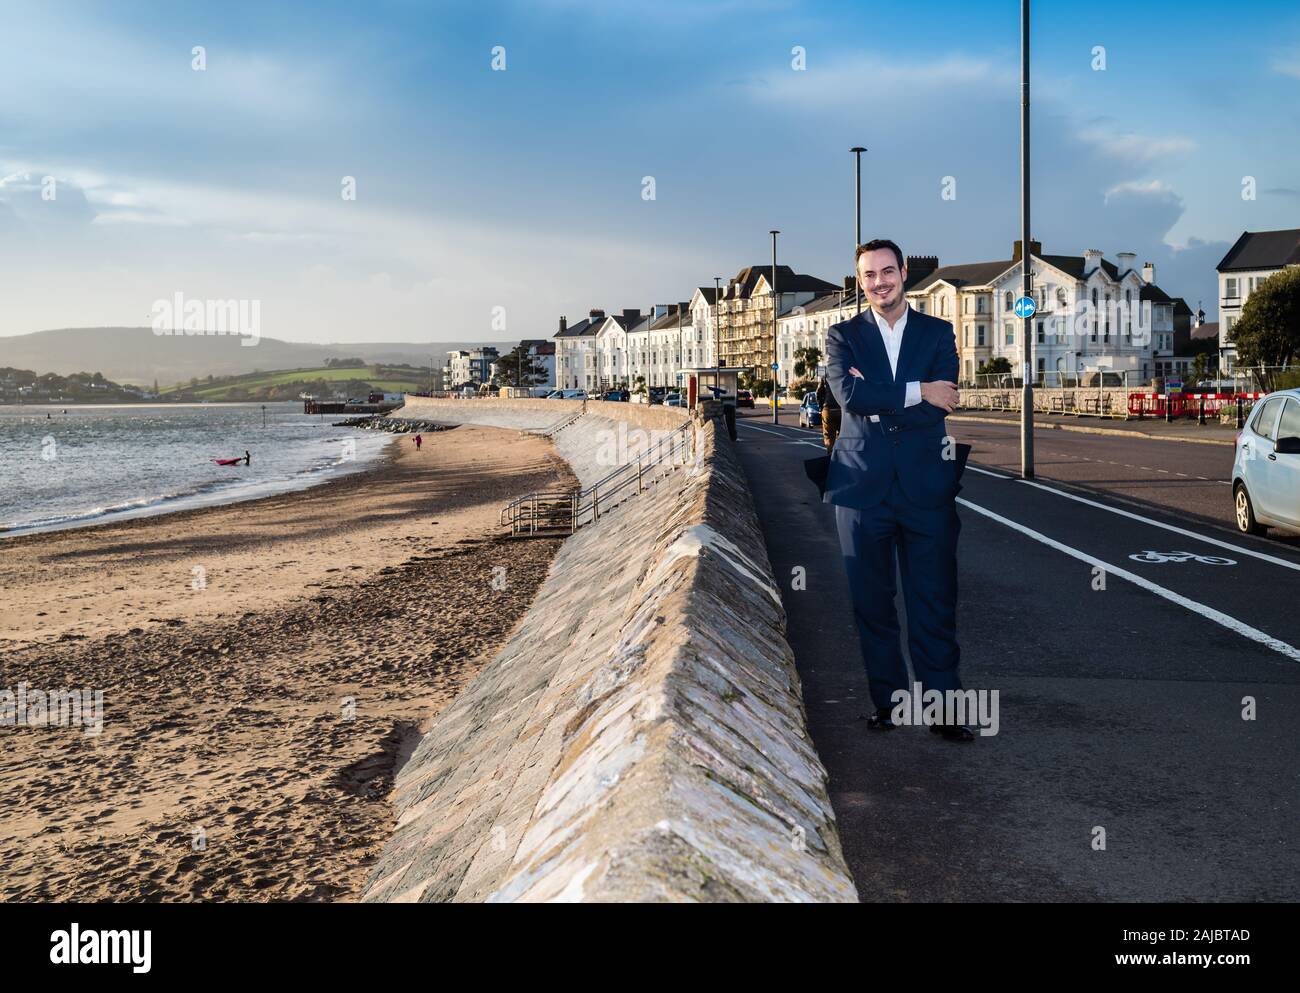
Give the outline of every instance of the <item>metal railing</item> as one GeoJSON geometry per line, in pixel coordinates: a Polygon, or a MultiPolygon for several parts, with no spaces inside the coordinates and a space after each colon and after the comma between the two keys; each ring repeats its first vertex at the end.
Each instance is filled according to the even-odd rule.
{"type": "Polygon", "coordinates": [[[668,473],[654,473],[657,467],[667,464],[672,468],[688,464],[694,458],[697,444],[693,421],[689,419],[679,427],[652,442],[649,447],[590,486],[576,491],[535,491],[511,501],[500,512],[500,526],[511,528],[511,535],[516,537],[575,533],[582,526],[594,522],[633,495],[641,493],[668,473]]]}

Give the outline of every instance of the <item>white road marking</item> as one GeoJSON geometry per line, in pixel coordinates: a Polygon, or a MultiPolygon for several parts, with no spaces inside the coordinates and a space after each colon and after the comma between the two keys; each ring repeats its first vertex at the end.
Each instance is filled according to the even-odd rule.
{"type": "Polygon", "coordinates": [[[1010,481],[1015,479],[1015,477],[996,472],[990,471],[968,463],[966,467],[967,471],[972,471],[997,478],[1010,481]]]}
{"type": "Polygon", "coordinates": [[[1228,542],[1156,520],[1125,510],[1111,506],[1031,480],[1025,480],[1014,477],[1004,477],[1074,501],[1191,538],[1300,572],[1300,563],[1295,562],[1228,542]]]}
{"type": "MultiPolygon", "coordinates": [[[[741,426],[764,433],[775,435],[784,439],[790,439],[789,435],[779,431],[738,422],[741,426]]],[[[796,439],[786,441],[790,444],[802,444],[814,447],[824,452],[825,448],[823,444],[803,439],[796,439]]]]}
{"type": "Polygon", "coordinates": [[[740,426],[765,433],[774,434],[783,437],[789,437],[781,432],[766,428],[760,427],[737,421],[739,427],[740,426]]]}
{"type": "Polygon", "coordinates": [[[1039,482],[987,470],[974,465],[968,464],[966,469],[1000,479],[1029,485],[1055,495],[1175,533],[1293,570],[1300,571],[1300,563],[1295,562],[1159,521],[1125,510],[1107,505],[1039,482]]]}
{"type": "Polygon", "coordinates": [[[1300,662],[1300,650],[1238,619],[1206,605],[1192,600],[1146,579],[1051,538],[1041,533],[958,496],[955,502],[1080,561],[1105,570],[1107,574],[1119,577],[1251,640],[1263,645],[1296,662],[1300,662]]]}

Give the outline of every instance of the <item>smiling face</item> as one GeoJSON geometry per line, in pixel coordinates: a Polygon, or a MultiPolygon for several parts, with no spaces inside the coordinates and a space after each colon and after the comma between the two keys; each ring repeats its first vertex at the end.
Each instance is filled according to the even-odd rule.
{"type": "Polygon", "coordinates": [[[878,311],[888,315],[901,308],[903,304],[903,290],[907,275],[906,266],[900,267],[894,252],[888,248],[880,248],[862,254],[857,261],[859,283],[869,303],[878,311]]]}

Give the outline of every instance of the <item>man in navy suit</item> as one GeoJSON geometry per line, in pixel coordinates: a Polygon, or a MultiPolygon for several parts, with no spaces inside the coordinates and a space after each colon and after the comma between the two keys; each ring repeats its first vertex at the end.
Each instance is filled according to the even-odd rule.
{"type": "MultiPolygon", "coordinates": [[[[959,647],[956,639],[957,541],[960,525],[955,506],[960,473],[954,440],[947,436],[945,418],[957,405],[958,358],[952,324],[909,308],[903,294],[908,270],[896,243],[882,238],[857,247],[855,269],[868,306],[858,316],[830,327],[827,338],[828,382],[842,410],[841,432],[832,450],[824,499],[834,507],[875,714],[868,715],[872,729],[893,729],[894,692],[910,689],[894,604],[896,557],[906,606],[910,658],[922,692],[959,690],[959,647]]],[[[930,729],[951,741],[974,740],[968,726],[935,724],[930,729]]]]}

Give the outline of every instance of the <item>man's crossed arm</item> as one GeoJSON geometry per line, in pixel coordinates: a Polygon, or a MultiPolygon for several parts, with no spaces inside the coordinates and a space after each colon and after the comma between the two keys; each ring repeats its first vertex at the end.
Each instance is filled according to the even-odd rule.
{"type": "Polygon", "coordinates": [[[869,381],[852,363],[851,350],[838,329],[831,328],[827,336],[828,368],[828,381],[837,400],[842,407],[863,416],[901,413],[904,409],[924,402],[946,414],[951,412],[959,405],[955,381],[958,365],[954,339],[950,337],[946,343],[941,343],[930,373],[937,377],[930,381],[901,384],[869,381]]]}

